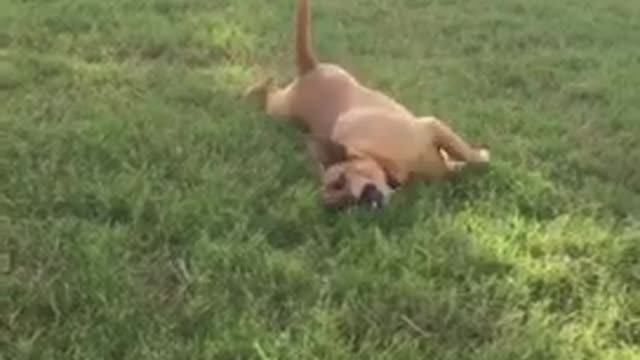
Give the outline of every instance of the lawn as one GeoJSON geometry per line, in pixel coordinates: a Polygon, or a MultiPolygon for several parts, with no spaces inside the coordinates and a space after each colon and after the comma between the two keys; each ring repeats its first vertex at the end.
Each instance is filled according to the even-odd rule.
{"type": "Polygon", "coordinates": [[[430,0],[312,0],[315,47],[322,60],[340,62],[365,83],[392,95],[419,114],[440,116],[473,141],[491,144],[492,169],[451,183],[411,185],[396,195],[383,212],[357,210],[337,215],[321,209],[317,182],[305,155],[299,128],[269,118],[241,97],[242,90],[267,73],[284,82],[294,73],[291,38],[294,0],[0,0],[0,270],[0,359],[256,359],[339,359],[640,360],[640,2],[625,0],[496,0],[492,1],[430,0]]]}

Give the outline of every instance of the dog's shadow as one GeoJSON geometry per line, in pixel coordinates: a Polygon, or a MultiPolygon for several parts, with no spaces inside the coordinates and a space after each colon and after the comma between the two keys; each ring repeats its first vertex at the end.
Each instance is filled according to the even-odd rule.
{"type": "MultiPolygon", "coordinates": [[[[269,150],[278,161],[269,165],[275,168],[275,178],[281,186],[270,187],[261,194],[253,215],[255,226],[260,227],[268,242],[274,247],[284,249],[292,249],[311,241],[325,241],[336,246],[344,240],[353,238],[354,234],[364,229],[378,232],[384,236],[400,236],[418,223],[428,220],[439,213],[450,213],[458,210],[483,190],[473,185],[473,181],[482,175],[469,170],[452,181],[427,183],[415,183],[402,188],[393,195],[390,204],[385,208],[378,210],[355,208],[337,211],[324,209],[321,202],[319,166],[315,163],[305,144],[304,136],[309,133],[300,121],[274,119],[263,113],[259,108],[254,108],[257,124],[261,129],[259,137],[275,144],[269,150]],[[305,194],[291,195],[290,191],[297,191],[305,194]]],[[[254,99],[244,98],[243,101],[255,105],[254,99]]],[[[277,83],[287,82],[278,79],[277,83]]]]}
{"type": "MultiPolygon", "coordinates": [[[[256,215],[271,246],[282,249],[293,249],[312,241],[319,241],[330,247],[340,246],[343,241],[350,241],[364,234],[376,233],[384,237],[401,238],[421,223],[431,221],[439,216],[446,216],[459,211],[473,203],[473,199],[479,197],[482,190],[481,186],[473,182],[484,174],[474,174],[447,182],[417,183],[407,185],[396,192],[387,206],[377,210],[361,207],[356,207],[344,210],[329,210],[322,207],[319,177],[301,141],[297,141],[293,146],[296,150],[296,158],[281,166],[279,183],[301,188],[299,195],[289,196],[286,191],[279,194],[270,194],[270,199],[256,215]],[[297,209],[284,211],[281,209],[289,207],[297,209]],[[278,201],[281,205],[273,204],[278,201]]],[[[278,127],[275,131],[288,133],[293,130],[278,127]]]]}
{"type": "Polygon", "coordinates": [[[400,188],[392,197],[386,207],[379,210],[374,210],[361,208],[353,209],[349,220],[363,227],[375,227],[377,231],[386,236],[400,236],[409,229],[413,228],[417,224],[441,216],[455,213],[472,203],[474,198],[478,197],[480,189],[473,185],[473,179],[469,177],[456,179],[448,182],[413,183],[400,188]]]}

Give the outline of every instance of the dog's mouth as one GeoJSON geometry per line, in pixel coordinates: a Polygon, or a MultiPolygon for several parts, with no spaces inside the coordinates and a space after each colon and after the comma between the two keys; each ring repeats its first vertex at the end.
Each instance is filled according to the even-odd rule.
{"type": "Polygon", "coordinates": [[[347,191],[331,192],[324,192],[324,207],[331,210],[343,210],[354,206],[364,208],[376,210],[384,208],[386,203],[386,199],[391,193],[403,185],[391,176],[387,175],[385,180],[384,189],[380,189],[374,182],[367,182],[362,188],[359,195],[351,194],[346,188],[346,180],[342,181],[337,181],[332,186],[334,191],[343,189],[347,191]]]}
{"type": "Polygon", "coordinates": [[[325,196],[324,203],[325,208],[332,210],[344,210],[351,207],[358,207],[372,209],[381,209],[384,205],[384,195],[372,182],[364,186],[358,198],[352,195],[344,195],[335,197],[325,196]]]}
{"type": "Polygon", "coordinates": [[[345,195],[338,197],[324,197],[324,207],[329,210],[343,210],[353,206],[353,205],[357,204],[357,199],[350,195],[345,195]]]}
{"type": "Polygon", "coordinates": [[[367,207],[373,209],[381,209],[384,205],[384,195],[374,184],[368,183],[363,189],[358,200],[358,205],[367,207]]]}
{"type": "MultiPolygon", "coordinates": [[[[358,205],[367,207],[373,209],[380,209],[384,207],[385,203],[385,195],[376,185],[372,183],[367,183],[364,187],[358,199],[358,205]]],[[[391,176],[387,174],[386,177],[386,184],[391,191],[394,191],[399,188],[402,184],[398,180],[391,176]]]]}

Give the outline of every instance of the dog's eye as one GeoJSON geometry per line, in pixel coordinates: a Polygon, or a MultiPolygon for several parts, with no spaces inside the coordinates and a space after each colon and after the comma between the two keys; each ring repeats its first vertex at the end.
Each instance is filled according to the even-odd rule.
{"type": "Polygon", "coordinates": [[[341,174],[339,178],[330,184],[330,188],[333,190],[339,190],[343,189],[346,185],[346,176],[343,174],[341,174]]]}

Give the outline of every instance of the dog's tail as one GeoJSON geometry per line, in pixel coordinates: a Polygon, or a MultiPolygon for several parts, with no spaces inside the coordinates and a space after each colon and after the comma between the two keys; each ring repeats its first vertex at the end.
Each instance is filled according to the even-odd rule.
{"type": "Polygon", "coordinates": [[[296,62],[299,75],[303,75],[312,70],[317,66],[317,62],[311,44],[310,14],[308,0],[299,0],[296,19],[296,62]]]}

